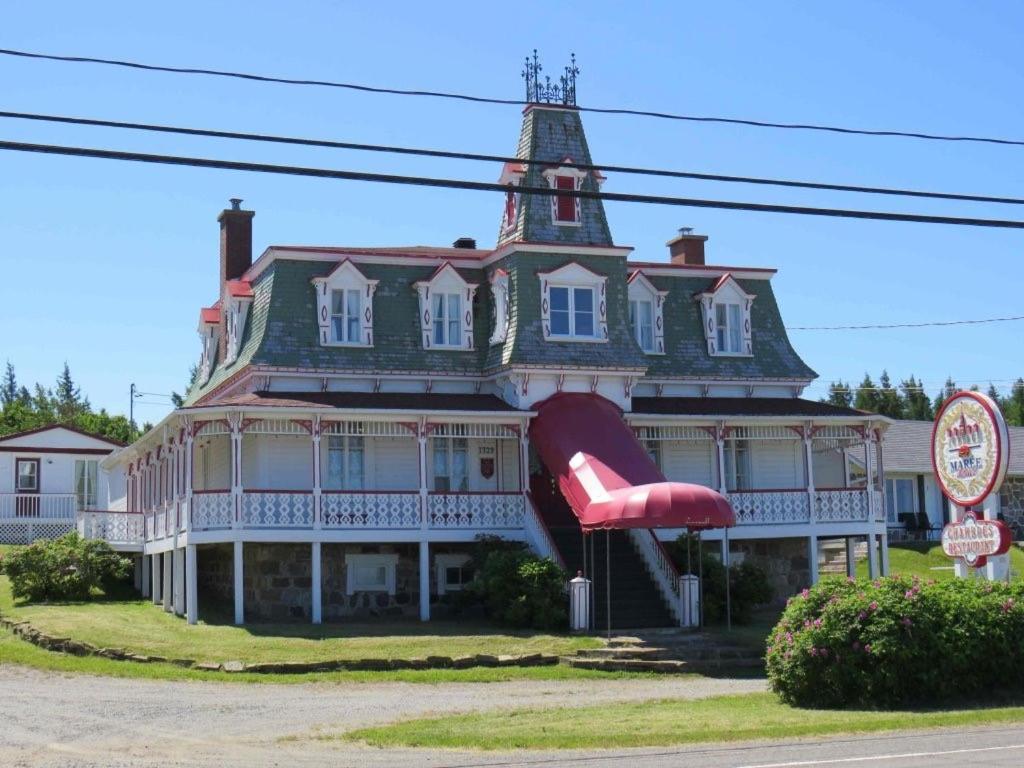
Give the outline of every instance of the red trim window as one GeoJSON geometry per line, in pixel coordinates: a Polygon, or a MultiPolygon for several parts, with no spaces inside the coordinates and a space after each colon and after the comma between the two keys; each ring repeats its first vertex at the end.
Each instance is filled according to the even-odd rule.
{"type": "MultiPolygon", "coordinates": [[[[557,196],[555,207],[555,220],[559,223],[577,223],[578,219],[577,198],[568,196],[557,196]]],[[[576,181],[574,177],[570,176],[557,176],[555,179],[555,188],[559,190],[574,191],[576,188],[576,181]]]]}

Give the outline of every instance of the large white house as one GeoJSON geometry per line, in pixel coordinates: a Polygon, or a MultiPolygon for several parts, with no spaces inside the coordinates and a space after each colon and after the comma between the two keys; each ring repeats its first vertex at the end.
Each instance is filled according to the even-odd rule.
{"type": "MultiPolygon", "coordinates": [[[[409,614],[427,620],[468,578],[468,547],[482,533],[522,541],[575,573],[587,552],[592,574],[601,572],[594,537],[581,537],[578,508],[561,493],[570,479],[596,498],[621,499],[628,488],[610,489],[591,469],[598,460],[620,480],[642,475],[665,483],[696,483],[724,493],[736,514],[735,528],[704,533],[711,546],[766,564],[782,592],[816,581],[823,540],[885,542],[881,478],[869,471],[886,419],[799,398],[816,375],[791,348],[774,294],[772,268],[707,265],[704,236],[681,230],[665,254],[614,244],[601,200],[590,197],[606,180],[592,163],[579,113],[568,98],[553,104],[536,99],[524,111],[517,156],[501,170],[507,193],[495,247],[482,249],[466,237],[447,247],[270,246],[252,261],[252,213],[234,204],[220,214],[220,279],[211,304],[199,312],[200,376],[184,404],[141,438],[103,461],[127,474],[127,519],[137,515],[146,587],[163,606],[195,622],[211,604],[231,605],[236,622],[293,617],[315,622],[356,616],[409,614]],[[566,466],[545,466],[537,447],[553,437],[549,412],[566,407],[580,409],[604,440],[581,442],[566,466]],[[635,443],[646,466],[616,466],[604,449],[635,443]],[[552,196],[520,191],[529,188],[552,190],[552,196]]],[[[613,615],[621,627],[680,622],[679,575],[659,543],[681,531],[638,529],[610,535],[613,615]]],[[[869,547],[872,573],[885,568],[884,548],[869,547]]],[[[597,578],[597,622],[603,622],[603,579],[597,578]]],[[[92,517],[98,531],[131,527],[92,517]]]]}
{"type": "Polygon", "coordinates": [[[0,437],[0,543],[25,544],[41,538],[54,538],[75,529],[77,512],[124,509],[124,471],[118,464],[111,465],[108,471],[100,468],[100,461],[123,444],[64,425],[55,424],[41,428],[0,437]]]}

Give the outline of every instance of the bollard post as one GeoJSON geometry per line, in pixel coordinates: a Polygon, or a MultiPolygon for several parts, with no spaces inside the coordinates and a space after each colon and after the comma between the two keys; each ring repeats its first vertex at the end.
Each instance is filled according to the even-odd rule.
{"type": "Polygon", "coordinates": [[[590,623],[591,581],[583,577],[582,572],[578,571],[577,576],[570,581],[570,627],[572,631],[585,631],[589,629],[590,623]]]}

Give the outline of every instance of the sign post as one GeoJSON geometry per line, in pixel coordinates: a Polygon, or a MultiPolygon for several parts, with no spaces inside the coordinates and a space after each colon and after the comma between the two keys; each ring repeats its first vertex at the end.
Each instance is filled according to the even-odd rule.
{"type": "Polygon", "coordinates": [[[959,391],[946,401],[937,413],[932,438],[932,456],[934,472],[941,490],[953,505],[952,521],[942,529],[942,548],[947,555],[956,559],[956,576],[962,578],[967,577],[970,569],[984,569],[985,579],[1005,579],[1008,572],[1008,551],[1013,539],[1009,530],[999,519],[993,497],[998,491],[1005,477],[1009,456],[1009,439],[1006,425],[997,405],[985,395],[971,391],[959,391]]]}

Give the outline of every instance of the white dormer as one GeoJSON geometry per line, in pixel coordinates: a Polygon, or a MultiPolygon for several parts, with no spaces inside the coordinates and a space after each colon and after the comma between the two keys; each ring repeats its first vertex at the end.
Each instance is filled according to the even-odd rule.
{"type": "Polygon", "coordinates": [[[707,291],[696,295],[696,299],[700,302],[708,352],[711,356],[749,357],[753,355],[752,344],[751,313],[752,304],[756,296],[745,292],[731,274],[726,273],[707,291]]]}
{"type": "Polygon", "coordinates": [[[473,300],[478,285],[466,281],[450,263],[445,263],[437,269],[429,279],[415,283],[415,288],[418,294],[422,343],[425,350],[470,350],[474,349],[473,300]]]}
{"type": "Polygon", "coordinates": [[[520,201],[520,193],[513,190],[522,183],[527,167],[522,163],[505,163],[498,183],[507,187],[505,205],[501,230],[503,234],[515,228],[520,201]]]}
{"type": "MultiPolygon", "coordinates": [[[[581,226],[581,206],[579,197],[552,195],[551,200],[552,223],[559,226],[581,226]]],[[[543,174],[550,188],[560,190],[571,191],[579,191],[587,175],[586,171],[564,165],[546,169],[543,174]]],[[[572,158],[567,157],[561,162],[566,163],[573,163],[572,158]]]]}
{"type": "Polygon", "coordinates": [[[241,343],[249,311],[253,301],[253,292],[249,282],[238,280],[232,280],[225,284],[224,296],[222,300],[222,310],[225,314],[226,341],[225,346],[225,364],[231,364],[236,360],[241,348],[241,343]]]}
{"type": "Polygon", "coordinates": [[[668,291],[659,291],[640,270],[635,270],[628,279],[629,318],[632,333],[641,349],[647,354],[665,354],[663,310],[668,291]]]}
{"type": "Polygon", "coordinates": [[[494,327],[489,341],[491,345],[499,344],[505,341],[507,337],[510,319],[509,278],[506,270],[498,269],[491,273],[489,279],[492,295],[492,304],[494,315],[494,327]]]}
{"type": "Polygon", "coordinates": [[[541,283],[541,314],[544,339],[550,341],[591,342],[604,342],[608,340],[607,314],[606,277],[590,270],[573,261],[551,272],[537,273],[541,283]]]}
{"type": "Polygon", "coordinates": [[[201,356],[199,364],[197,380],[199,385],[205,384],[211,376],[216,360],[217,349],[219,344],[221,331],[221,314],[220,303],[212,307],[201,309],[198,331],[201,341],[201,356]]]}
{"type": "Polygon", "coordinates": [[[359,347],[373,347],[373,298],[378,281],[366,278],[352,262],[346,259],[339,264],[329,275],[312,279],[316,293],[320,346],[359,347]]]}

